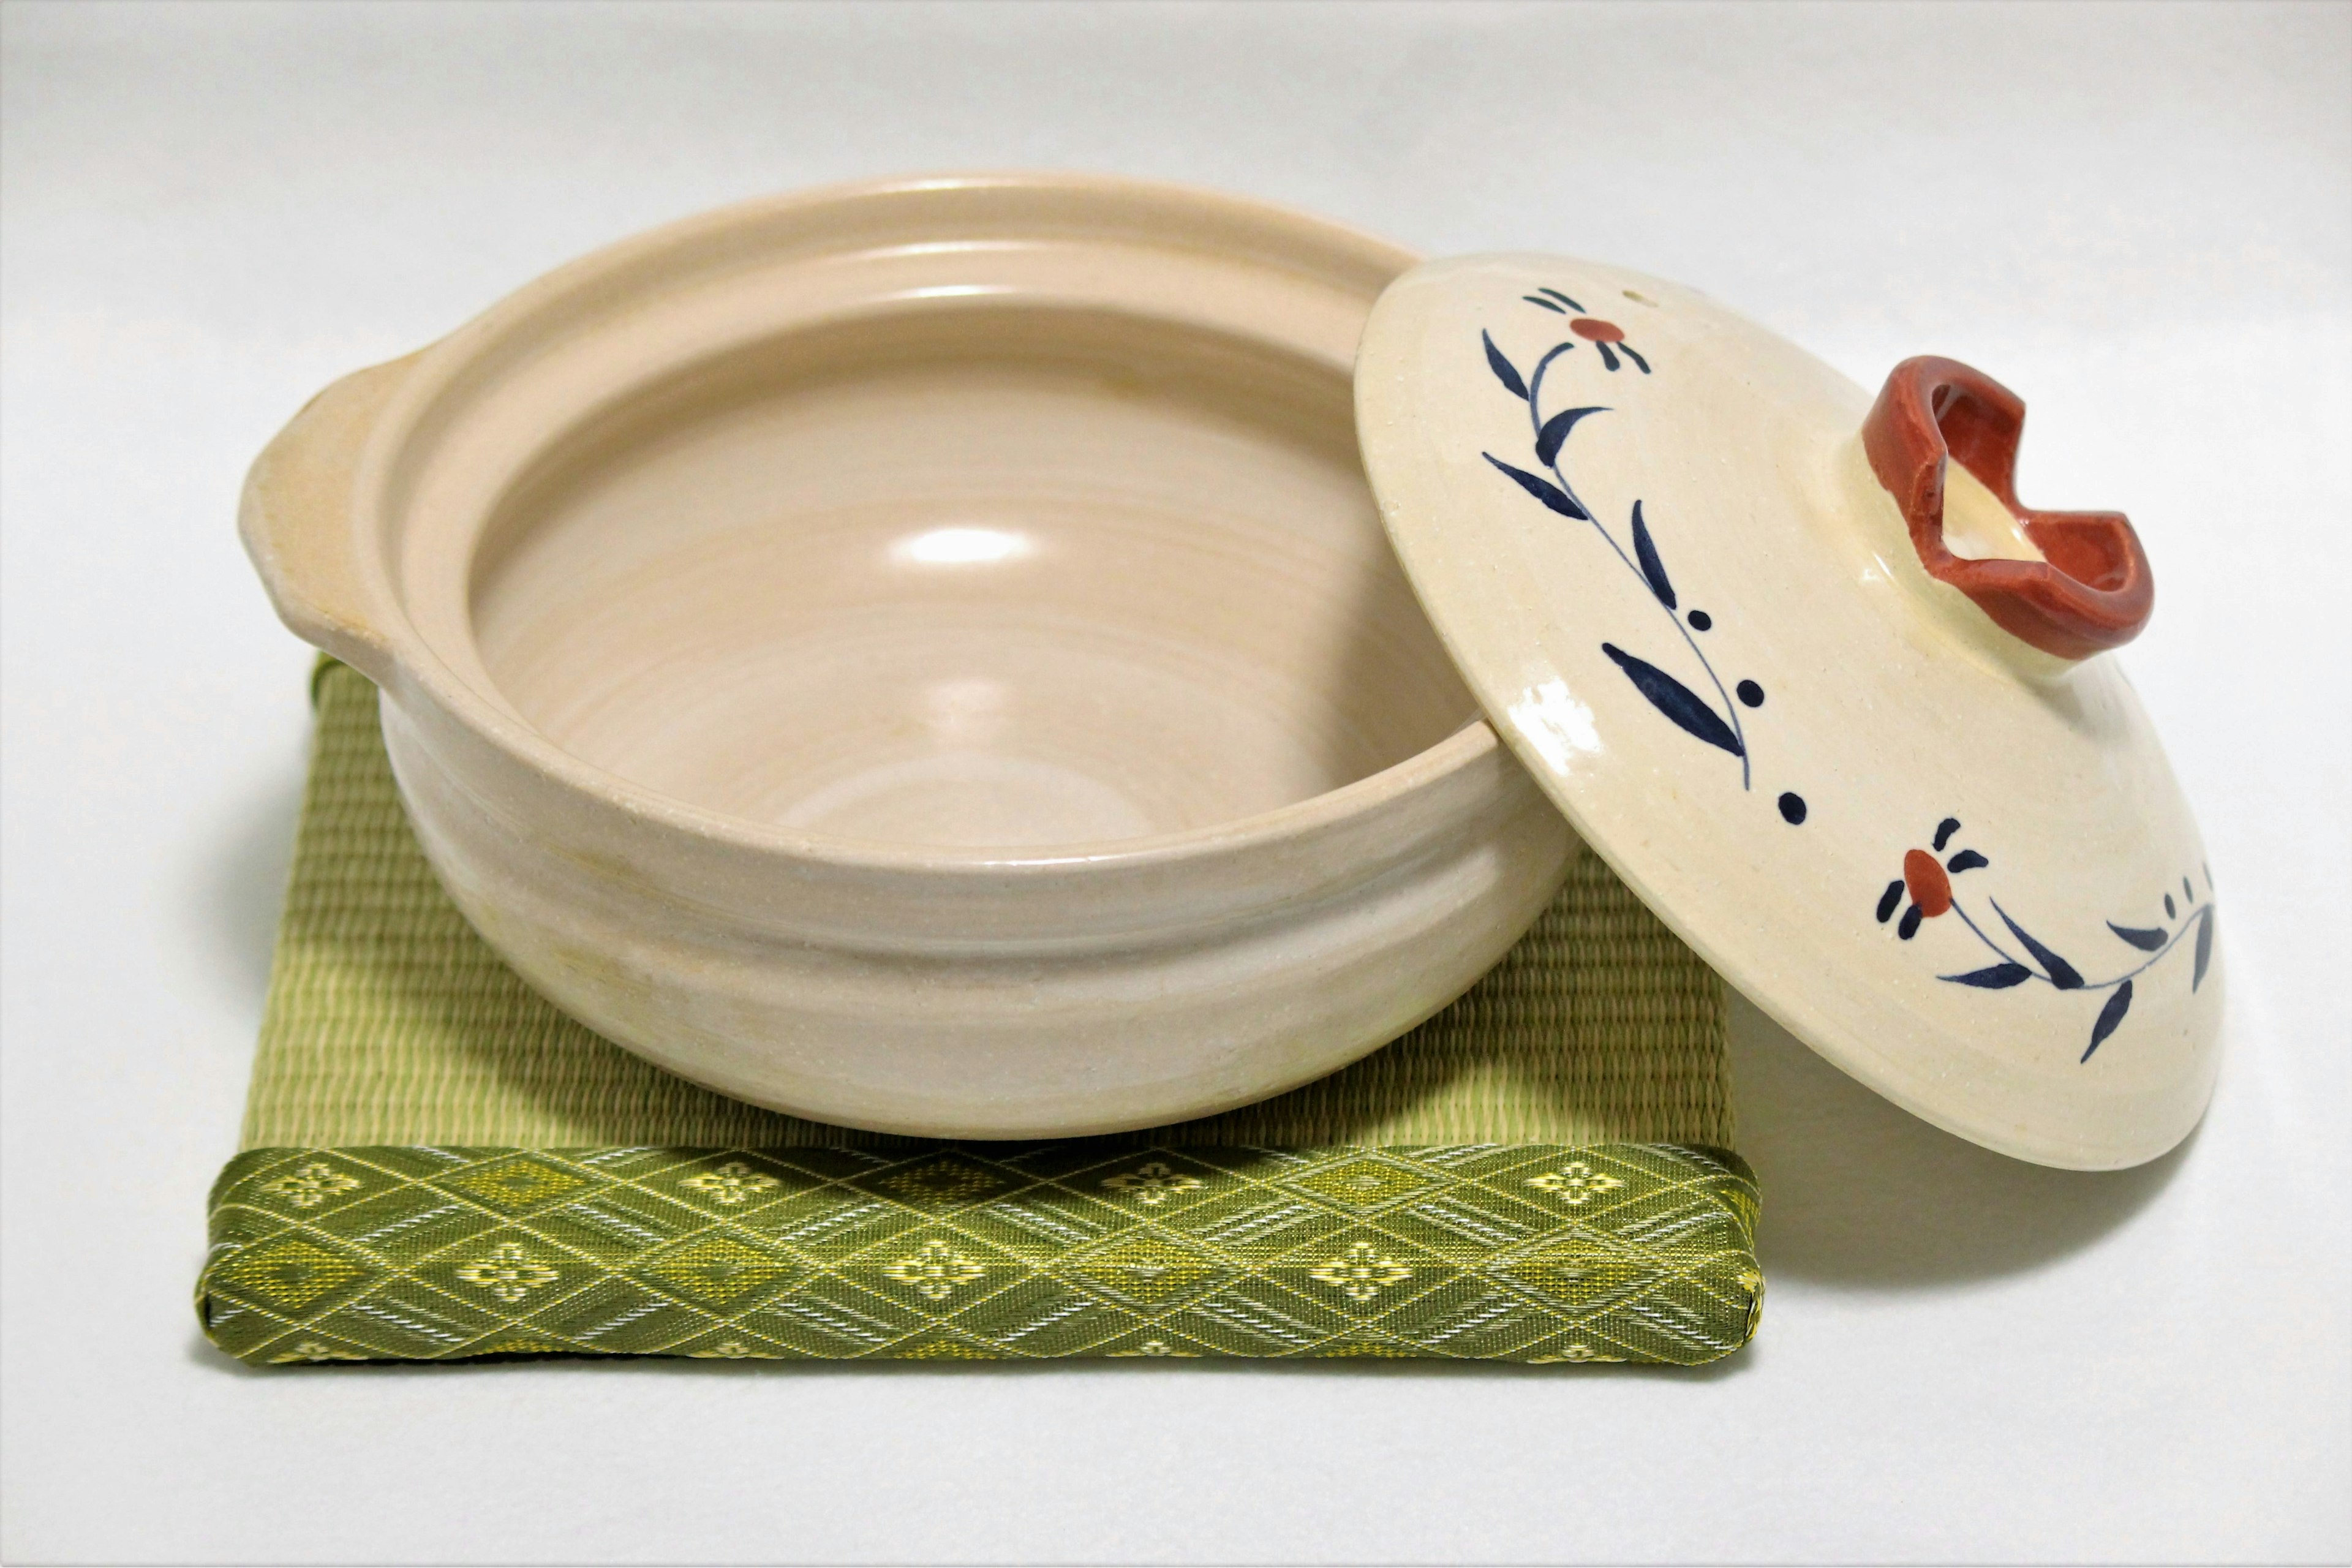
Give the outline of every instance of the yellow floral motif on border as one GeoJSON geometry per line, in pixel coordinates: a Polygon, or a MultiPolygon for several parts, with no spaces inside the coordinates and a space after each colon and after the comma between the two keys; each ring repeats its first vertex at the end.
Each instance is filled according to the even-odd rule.
{"type": "Polygon", "coordinates": [[[1353,1243],[1343,1256],[1333,1258],[1310,1270],[1309,1278],[1339,1289],[1351,1300],[1360,1303],[1371,1301],[1382,1289],[1411,1278],[1414,1270],[1392,1258],[1384,1255],[1369,1240],[1353,1243]]]}
{"type": "Polygon", "coordinates": [[[1142,1163],[1133,1172],[1118,1173],[1103,1179],[1099,1184],[1105,1189],[1132,1196],[1144,1205],[1157,1206],[1165,1203],[1172,1195],[1202,1188],[1204,1184],[1197,1177],[1175,1171],[1162,1162],[1154,1161],[1142,1163]]]}
{"type": "Polygon", "coordinates": [[[1583,1205],[1597,1195],[1622,1187],[1626,1184],[1616,1176],[1594,1172],[1585,1161],[1573,1161],[1556,1172],[1548,1172],[1527,1179],[1527,1184],[1550,1194],[1573,1205],[1583,1205]]]}
{"type": "Polygon", "coordinates": [[[533,1290],[556,1281],[561,1277],[559,1271],[530,1257],[520,1242],[508,1241],[496,1247],[489,1257],[457,1268],[454,1276],[462,1281],[486,1289],[496,1298],[510,1304],[521,1301],[533,1290]]]}
{"type": "Polygon", "coordinates": [[[929,1300],[943,1301],[961,1287],[984,1278],[986,1268],[956,1249],[947,1240],[935,1238],[926,1243],[917,1253],[892,1263],[881,1270],[886,1277],[911,1287],[929,1300]]]}
{"type": "Polygon", "coordinates": [[[680,1185],[698,1192],[722,1205],[736,1205],[761,1193],[774,1189],[781,1185],[775,1177],[757,1172],[741,1161],[729,1161],[709,1171],[680,1179],[680,1185]]]}
{"type": "Polygon", "coordinates": [[[298,1207],[313,1207],[336,1195],[359,1189],[362,1184],[356,1179],[322,1163],[310,1163],[303,1165],[291,1173],[261,1184],[262,1190],[278,1195],[298,1207]]]}

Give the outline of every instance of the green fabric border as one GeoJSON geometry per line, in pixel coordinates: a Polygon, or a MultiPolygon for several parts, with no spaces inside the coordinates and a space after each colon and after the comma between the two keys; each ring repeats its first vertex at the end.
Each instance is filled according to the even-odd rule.
{"type": "Polygon", "coordinates": [[[197,1310],[215,1343],[250,1363],[453,1359],[511,1353],[638,1354],[809,1360],[1389,1356],[1548,1362],[1708,1362],[1743,1345],[1755,1330],[1762,1287],[1752,1255],[1757,1195],[1751,1172],[1728,1152],[1686,1146],[1496,1144],[1290,1150],[1119,1146],[1091,1141],[1056,1145],[737,1151],[650,1148],[561,1151],[404,1147],[251,1150],[229,1164],[217,1185],[197,1310]]]}

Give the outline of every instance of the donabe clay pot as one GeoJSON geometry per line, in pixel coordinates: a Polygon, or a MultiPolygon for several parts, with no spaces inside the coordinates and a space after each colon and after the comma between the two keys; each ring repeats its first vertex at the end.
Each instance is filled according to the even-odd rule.
{"type": "Polygon", "coordinates": [[[455,900],[523,975],[584,1021],[666,1066],[739,1097],[838,1123],[950,1137],[1056,1136],[1150,1126],[1259,1099],[1345,1065],[1455,997],[1522,932],[1587,845],[1704,960],[1814,1049],[1896,1103],[1988,1147],[2055,1165],[2112,1169],[2173,1148],[2203,1112],[2218,1068],[2224,989],[2214,880],[2192,813],[2113,650],[2148,623],[2156,583],[2123,514],[2028,509],[2012,482],[2025,402],[1989,374],[1935,355],[1898,363],[1875,398],[1798,346],[1686,287],[1577,258],[1518,252],[1427,261],[1314,219],[1204,193],[1104,179],[1020,176],[905,182],[761,202],[670,227],[564,268],[424,353],[331,387],[256,465],[243,518],[247,542],[289,623],[380,683],[387,742],[416,832],[455,900]]]}
{"type": "Polygon", "coordinates": [[[548,276],[420,354],[338,382],[300,414],[255,465],[240,518],[246,541],[286,622],[379,684],[386,743],[418,838],[459,908],[527,980],[582,1021],[674,1071],[747,1100],[838,1124],[932,1136],[1021,1139],[1128,1130],[1224,1110],[1328,1073],[1392,1038],[1458,995],[1518,937],[1559,887],[1576,839],[1477,712],[1384,540],[1357,452],[1350,369],[1371,303],[1413,257],[1344,229],[1234,199],[1115,180],[1052,176],[879,184],[753,203],[629,240],[548,276]]]}

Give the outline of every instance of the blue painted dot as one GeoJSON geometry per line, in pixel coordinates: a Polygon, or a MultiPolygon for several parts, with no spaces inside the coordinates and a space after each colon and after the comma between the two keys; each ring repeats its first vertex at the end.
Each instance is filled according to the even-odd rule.
{"type": "Polygon", "coordinates": [[[1785,792],[1779,796],[1778,803],[1779,809],[1785,821],[1791,825],[1801,825],[1806,819],[1809,809],[1807,804],[1801,796],[1793,792],[1785,792]]]}
{"type": "Polygon", "coordinates": [[[1759,708],[1765,700],[1765,693],[1759,684],[1751,679],[1742,679],[1736,688],[1738,697],[1743,704],[1751,708],[1759,708]]]}
{"type": "Polygon", "coordinates": [[[1712,625],[1712,619],[1708,613],[1700,609],[1693,609],[1688,614],[1687,618],[1690,625],[1696,629],[1702,632],[1709,630],[1712,625]]]}

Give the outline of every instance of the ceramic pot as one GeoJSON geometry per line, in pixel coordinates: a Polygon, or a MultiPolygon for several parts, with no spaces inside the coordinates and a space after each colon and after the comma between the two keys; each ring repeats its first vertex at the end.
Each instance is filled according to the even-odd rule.
{"type": "Polygon", "coordinates": [[[751,204],[635,238],[559,270],[415,356],[346,378],[306,407],[254,467],[240,525],[282,617],[380,685],[385,739],[416,834],[454,900],[525,979],[584,1023],[671,1069],[740,1099],[840,1124],[926,1135],[1008,1139],[1125,1130],[1216,1111],[1323,1075],[1392,1038],[1458,995],[1517,939],[1558,888],[1576,839],[1480,717],[1383,539],[1357,453],[1349,376],[1371,303],[1413,257],[1345,229],[1233,199],[1114,180],[1052,176],[877,184],[751,204]]]}

